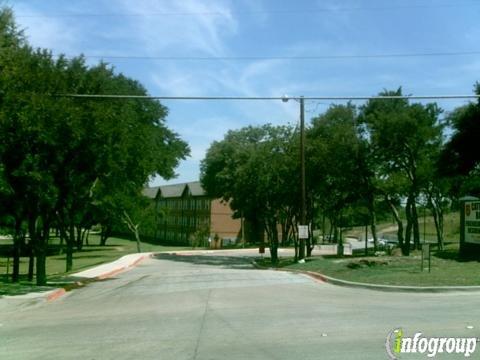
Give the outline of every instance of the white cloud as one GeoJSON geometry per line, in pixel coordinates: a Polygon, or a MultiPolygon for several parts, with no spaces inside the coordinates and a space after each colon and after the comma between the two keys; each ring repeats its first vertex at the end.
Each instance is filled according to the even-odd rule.
{"type": "Polygon", "coordinates": [[[189,55],[193,53],[203,55],[219,55],[224,54],[223,37],[234,34],[237,28],[237,24],[228,6],[219,1],[213,1],[203,2],[191,0],[160,2],[152,0],[134,1],[124,0],[120,3],[124,9],[120,12],[147,14],[152,14],[152,16],[129,17],[129,22],[135,36],[139,38],[142,43],[141,47],[145,53],[152,55],[160,55],[167,51],[179,55],[189,55]],[[170,14],[158,16],[154,14],[170,14]]]}
{"type": "Polygon", "coordinates": [[[42,13],[31,6],[22,3],[15,7],[15,13],[29,15],[15,18],[21,28],[24,29],[31,46],[54,50],[55,52],[68,53],[76,53],[79,49],[79,36],[80,30],[71,24],[67,26],[65,19],[57,18],[49,18],[41,17],[42,13]]]}

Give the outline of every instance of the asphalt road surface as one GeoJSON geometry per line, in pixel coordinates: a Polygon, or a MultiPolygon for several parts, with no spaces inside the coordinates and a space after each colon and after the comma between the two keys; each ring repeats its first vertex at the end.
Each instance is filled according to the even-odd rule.
{"type": "MultiPolygon", "coordinates": [[[[306,276],[278,271],[254,270],[246,258],[205,254],[185,256],[163,254],[143,262],[138,267],[110,279],[90,284],[50,303],[0,308],[0,359],[248,359],[386,359],[385,338],[393,328],[402,327],[407,337],[419,331],[426,336],[480,337],[480,293],[417,294],[407,293],[391,293],[334,286],[314,280],[306,276]]],[[[427,359],[426,355],[402,354],[401,359],[427,359]]],[[[470,358],[480,358],[480,346],[470,358]]],[[[448,359],[465,357],[445,354],[442,358],[448,359]]]]}

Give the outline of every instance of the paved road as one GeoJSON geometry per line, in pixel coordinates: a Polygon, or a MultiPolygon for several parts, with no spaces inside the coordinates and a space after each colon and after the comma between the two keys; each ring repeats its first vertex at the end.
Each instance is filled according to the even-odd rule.
{"type": "MultiPolygon", "coordinates": [[[[74,291],[56,301],[18,309],[4,308],[0,313],[0,359],[236,359],[386,359],[384,344],[387,333],[400,325],[410,337],[417,330],[431,336],[480,336],[480,293],[423,294],[389,293],[339,287],[316,281],[306,276],[276,271],[253,270],[245,258],[213,255],[180,256],[164,254],[142,262],[139,266],[112,279],[102,281],[74,291]]],[[[480,358],[480,348],[471,358],[480,358]]],[[[445,356],[446,359],[463,357],[445,356]]],[[[405,355],[401,359],[415,358],[405,355]]],[[[425,355],[416,358],[428,359],[425,355]]]]}

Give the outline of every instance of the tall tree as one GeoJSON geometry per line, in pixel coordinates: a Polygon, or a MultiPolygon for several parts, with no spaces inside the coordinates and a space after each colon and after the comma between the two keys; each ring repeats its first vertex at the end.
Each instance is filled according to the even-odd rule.
{"type": "MultiPolygon", "coordinates": [[[[417,209],[417,200],[422,187],[422,182],[426,180],[421,176],[422,168],[428,164],[430,154],[440,147],[442,139],[442,125],[439,119],[440,110],[437,105],[433,103],[425,105],[417,103],[411,104],[405,99],[374,99],[368,101],[366,105],[362,107],[361,119],[368,131],[368,138],[380,166],[380,178],[388,182],[392,180],[407,185],[404,189],[405,194],[397,191],[395,198],[406,196],[406,213],[407,223],[405,231],[405,242],[403,248],[403,254],[408,255],[410,251],[410,242],[413,234],[414,249],[419,247],[420,237],[417,209]]],[[[402,92],[400,87],[397,91],[384,91],[379,95],[396,96],[401,96],[402,92]]],[[[394,204],[390,201],[392,212],[396,218],[399,212],[393,209],[394,204]]],[[[386,199],[391,201],[392,192],[386,194],[386,199]]],[[[389,186],[389,190],[393,190],[393,186],[389,186]]]]}
{"type": "Polygon", "coordinates": [[[370,213],[372,227],[375,228],[375,210],[374,203],[375,199],[374,188],[371,180],[372,172],[367,161],[366,142],[361,138],[358,125],[356,108],[351,104],[345,105],[333,105],[323,114],[312,120],[312,125],[308,132],[307,150],[308,156],[308,172],[309,186],[315,195],[316,202],[321,206],[322,212],[328,216],[332,224],[334,240],[339,243],[339,252],[343,254],[342,240],[339,236],[339,226],[344,225],[344,210],[362,200],[367,205],[370,213]]]}
{"type": "MultiPolygon", "coordinates": [[[[115,198],[116,193],[137,194],[151,176],[158,174],[166,178],[174,175],[173,169],[188,153],[188,146],[164,124],[167,111],[158,101],[144,100],[85,100],[68,98],[60,95],[68,93],[123,94],[147,95],[146,89],[136,81],[117,73],[104,62],[90,68],[81,57],[68,60],[61,56],[55,59],[49,51],[29,47],[17,30],[10,10],[2,10],[0,14],[0,107],[0,163],[2,171],[2,196],[6,196],[13,205],[9,207],[12,217],[21,216],[17,224],[28,223],[28,234],[36,259],[37,284],[42,285],[46,282],[45,264],[50,228],[54,222],[60,229],[61,235],[67,242],[67,271],[72,268],[72,256],[75,237],[75,230],[92,209],[93,202],[99,198],[115,198]],[[94,191],[95,186],[103,188],[101,192],[94,191]]],[[[108,216],[118,216],[119,212],[107,213],[108,216]]],[[[127,210],[123,209],[119,214],[125,214],[127,210]]]]}
{"type": "Polygon", "coordinates": [[[247,127],[237,131],[229,131],[223,141],[212,143],[201,166],[201,182],[210,196],[222,198],[229,203],[235,212],[235,216],[244,216],[251,223],[255,224],[256,230],[262,240],[264,231],[267,235],[271,255],[271,259],[274,264],[278,261],[279,231],[282,222],[292,224],[292,219],[285,220],[285,215],[293,216],[289,209],[298,208],[297,204],[290,203],[292,190],[291,183],[292,179],[298,178],[298,166],[291,166],[298,163],[298,146],[292,144],[295,137],[293,128],[286,126],[278,126],[266,125],[259,127],[247,127]]]}
{"type": "MultiPolygon", "coordinates": [[[[453,133],[449,140],[446,144],[438,163],[440,174],[449,177],[452,182],[452,187],[453,195],[460,197],[467,194],[480,196],[480,153],[478,150],[478,134],[480,134],[480,99],[478,101],[455,109],[448,117],[449,124],[453,129],[453,133]]],[[[480,83],[476,83],[475,88],[475,93],[480,96],[480,83]]]]}

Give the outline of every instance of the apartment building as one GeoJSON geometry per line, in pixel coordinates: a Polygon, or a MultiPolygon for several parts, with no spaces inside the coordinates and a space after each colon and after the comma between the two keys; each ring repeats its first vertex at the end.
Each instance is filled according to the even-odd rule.
{"type": "Polygon", "coordinates": [[[241,237],[241,219],[232,219],[233,212],[228,204],[223,202],[219,199],[212,199],[207,196],[199,181],[148,188],[144,189],[143,194],[155,202],[156,216],[156,226],[152,235],[155,242],[187,245],[194,234],[199,231],[209,234],[211,239],[217,237],[227,242],[232,242],[241,237]]]}

